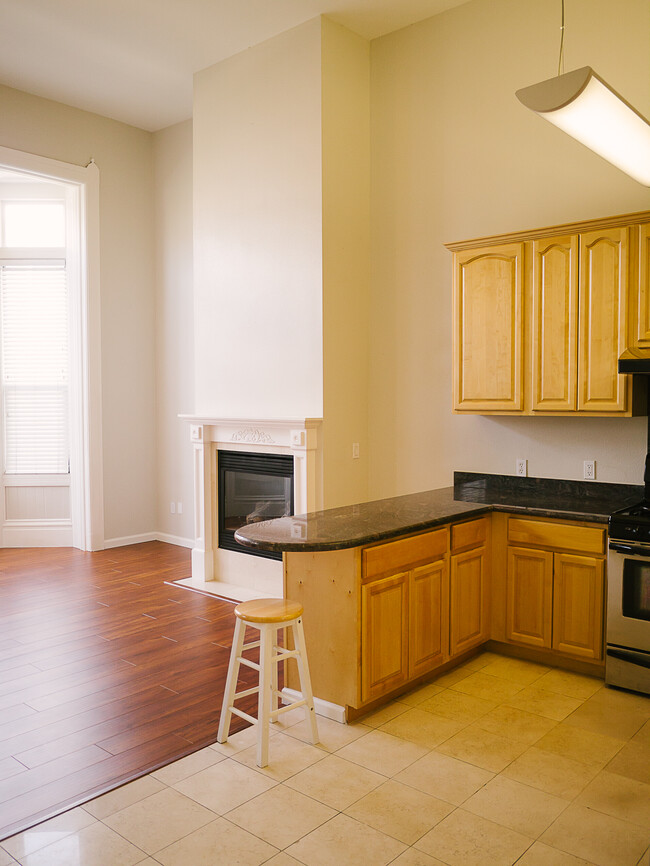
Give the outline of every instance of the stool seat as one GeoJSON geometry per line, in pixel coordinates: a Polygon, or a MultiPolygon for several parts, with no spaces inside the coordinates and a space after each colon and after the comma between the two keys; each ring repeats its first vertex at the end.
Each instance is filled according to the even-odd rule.
{"type": "Polygon", "coordinates": [[[277,598],[253,599],[239,604],[234,609],[235,616],[244,621],[252,623],[277,623],[288,622],[302,616],[304,608],[298,602],[277,598]]]}
{"type": "Polygon", "coordinates": [[[232,713],[258,726],[257,751],[257,763],[260,768],[268,765],[269,736],[269,724],[275,722],[282,713],[303,706],[306,720],[310,727],[312,743],[317,744],[319,740],[302,621],[303,607],[300,603],[286,599],[264,598],[240,603],[235,608],[235,628],[217,738],[218,743],[227,743],[232,713]],[[286,663],[294,658],[298,666],[301,695],[295,699],[278,690],[278,666],[286,663]],[[258,685],[238,692],[237,687],[240,664],[258,671],[258,685]],[[236,700],[258,694],[258,713],[256,718],[235,706],[236,700]],[[258,630],[260,639],[245,643],[246,628],[258,630]],[[279,632],[290,632],[294,648],[290,649],[286,639],[280,640],[279,632]],[[243,654],[249,650],[259,650],[259,662],[243,654]],[[282,701],[284,706],[278,706],[278,701],[282,701]]]}

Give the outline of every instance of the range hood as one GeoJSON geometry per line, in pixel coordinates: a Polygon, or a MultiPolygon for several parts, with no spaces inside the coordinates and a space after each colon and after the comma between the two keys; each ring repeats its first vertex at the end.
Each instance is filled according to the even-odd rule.
{"type": "Polygon", "coordinates": [[[645,374],[650,376],[650,349],[646,350],[637,348],[627,348],[618,359],[618,373],[645,374]]]}

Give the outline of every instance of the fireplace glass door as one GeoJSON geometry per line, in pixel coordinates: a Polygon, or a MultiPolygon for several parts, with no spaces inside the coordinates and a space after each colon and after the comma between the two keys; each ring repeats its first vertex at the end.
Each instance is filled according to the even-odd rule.
{"type": "Polygon", "coordinates": [[[293,457],[289,455],[264,454],[218,450],[218,507],[219,547],[238,552],[281,560],[283,555],[278,552],[253,550],[238,544],[234,538],[235,531],[243,525],[293,514],[294,503],[293,492],[293,457]]]}

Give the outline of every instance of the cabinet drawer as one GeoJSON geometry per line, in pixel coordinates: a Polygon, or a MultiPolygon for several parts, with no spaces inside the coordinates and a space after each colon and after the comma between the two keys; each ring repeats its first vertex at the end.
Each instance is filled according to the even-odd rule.
{"type": "Polygon", "coordinates": [[[508,542],[517,545],[550,547],[588,553],[601,554],[605,552],[606,531],[604,527],[590,526],[580,526],[518,518],[510,518],[508,522],[508,542]]]}
{"type": "Polygon", "coordinates": [[[487,518],[467,522],[451,526],[451,549],[453,553],[463,549],[467,549],[474,546],[478,546],[485,543],[487,536],[487,518]]]}
{"type": "Polygon", "coordinates": [[[365,579],[389,572],[406,570],[418,563],[430,561],[445,555],[447,551],[448,539],[448,527],[370,548],[365,548],[362,552],[362,561],[363,565],[362,574],[365,579]]]}

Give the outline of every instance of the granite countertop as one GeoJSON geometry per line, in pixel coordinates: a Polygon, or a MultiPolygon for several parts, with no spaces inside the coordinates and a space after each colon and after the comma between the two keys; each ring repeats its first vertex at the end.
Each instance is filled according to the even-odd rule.
{"type": "Polygon", "coordinates": [[[611,513],[643,498],[642,486],[455,472],[454,486],[305,514],[259,522],[241,527],[235,534],[236,540],[245,547],[276,551],[324,551],[356,547],[428,529],[454,521],[481,515],[495,510],[549,517],[605,523],[611,513]]]}

